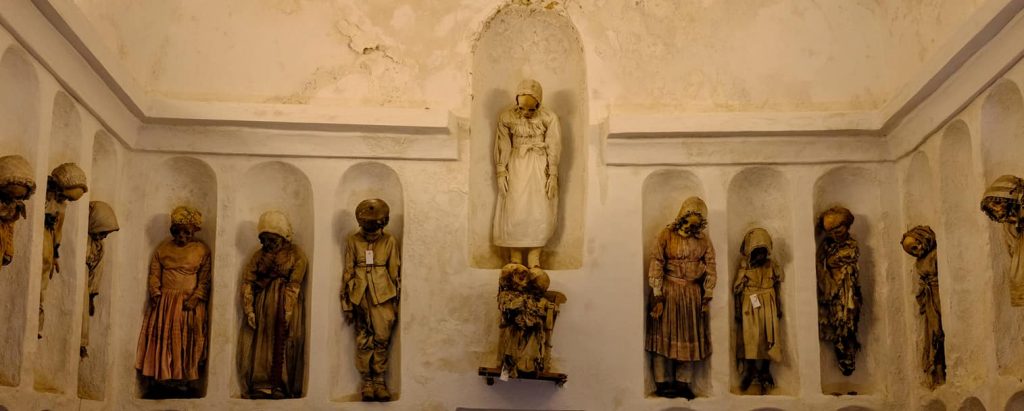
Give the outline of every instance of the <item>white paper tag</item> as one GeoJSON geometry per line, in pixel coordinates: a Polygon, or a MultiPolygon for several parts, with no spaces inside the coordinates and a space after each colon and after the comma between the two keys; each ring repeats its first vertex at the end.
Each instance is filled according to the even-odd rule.
{"type": "Polygon", "coordinates": [[[508,369],[503,367],[499,378],[502,381],[508,381],[509,379],[509,374],[508,369]]]}
{"type": "Polygon", "coordinates": [[[374,254],[373,250],[366,250],[365,253],[365,264],[369,265],[373,265],[375,263],[374,260],[374,254]]]}
{"type": "Polygon", "coordinates": [[[754,295],[750,295],[751,304],[753,308],[759,308],[761,307],[761,303],[757,295],[756,294],[754,295]]]}

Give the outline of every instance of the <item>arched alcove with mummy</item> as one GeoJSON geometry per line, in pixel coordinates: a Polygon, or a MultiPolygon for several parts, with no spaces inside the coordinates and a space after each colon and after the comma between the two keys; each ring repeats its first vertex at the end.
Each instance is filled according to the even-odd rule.
{"type": "MultiPolygon", "coordinates": [[[[730,329],[730,353],[737,353],[735,349],[744,336],[735,316],[743,296],[732,293],[742,257],[740,249],[745,236],[753,228],[763,228],[771,235],[773,244],[770,256],[786,274],[794,273],[790,243],[792,236],[792,225],[790,185],[786,175],[776,169],[767,167],[752,167],[741,170],[733,177],[729,185],[727,205],[728,247],[721,247],[723,251],[728,250],[728,256],[719,256],[728,260],[729,273],[719,273],[720,284],[730,290],[730,315],[726,317],[732,321],[730,329]]],[[[795,322],[789,320],[796,317],[789,311],[797,306],[789,303],[796,300],[794,284],[785,276],[780,286],[781,293],[777,296],[783,315],[778,321],[781,333],[776,341],[782,348],[780,361],[771,361],[770,368],[776,386],[769,393],[773,395],[796,395],[799,391],[798,355],[795,322]]],[[[743,375],[735,359],[737,355],[731,355],[731,392],[741,395],[740,382],[743,375]]],[[[759,389],[754,384],[746,393],[759,393],[759,389]]]]}
{"type": "MultiPolygon", "coordinates": [[[[124,303],[126,312],[134,313],[130,318],[129,341],[137,341],[149,300],[147,289],[147,277],[151,261],[158,246],[170,238],[171,212],[177,206],[188,206],[197,209],[203,216],[202,229],[195,234],[195,238],[205,243],[213,256],[217,256],[218,206],[218,179],[215,171],[206,161],[186,155],[167,158],[153,157],[140,160],[153,165],[147,168],[148,180],[143,189],[145,205],[137,215],[138,221],[144,225],[145,235],[127,249],[136,256],[132,261],[134,272],[143,273],[147,275],[124,276],[118,280],[124,282],[120,287],[134,291],[127,294],[133,297],[124,303]]],[[[223,306],[219,299],[234,301],[233,296],[221,295],[216,286],[219,275],[235,275],[237,271],[232,272],[228,267],[218,267],[213,259],[211,289],[207,307],[208,319],[206,357],[210,350],[209,343],[210,331],[227,325],[220,322],[213,308],[223,306]]],[[[206,397],[209,360],[206,368],[200,369],[200,379],[192,384],[198,389],[198,397],[206,397]]],[[[136,356],[136,344],[128,344],[122,354],[133,360],[128,362],[134,365],[136,356]]],[[[144,396],[144,385],[140,378],[134,393],[136,398],[144,396]]]]}
{"type": "MultiPolygon", "coordinates": [[[[692,196],[700,197],[706,199],[702,182],[694,173],[681,169],[664,169],[651,172],[643,182],[642,193],[643,255],[639,278],[645,291],[644,304],[637,312],[645,321],[649,321],[650,293],[647,277],[653,253],[657,245],[657,238],[663,229],[674,222],[684,200],[692,196]]],[[[710,373],[711,361],[703,361],[695,368],[693,389],[699,396],[708,396],[712,391],[710,373]]],[[[655,383],[651,368],[651,354],[645,352],[644,358],[645,388],[644,395],[654,392],[655,383]]]]}
{"type": "MultiPolygon", "coordinates": [[[[323,282],[322,286],[332,290],[331,295],[336,295],[341,289],[342,262],[349,237],[359,229],[355,215],[355,209],[360,202],[367,199],[381,199],[388,204],[390,211],[389,223],[384,229],[397,240],[401,256],[405,215],[402,183],[397,173],[390,166],[375,162],[362,162],[349,167],[343,175],[335,191],[332,224],[334,242],[331,254],[331,271],[338,274],[327,277],[323,282]]],[[[353,363],[356,348],[353,328],[339,320],[330,322],[329,338],[331,369],[330,376],[331,386],[330,391],[331,399],[338,402],[359,401],[360,376],[353,363]]],[[[387,385],[394,401],[399,399],[401,390],[401,329],[403,325],[400,305],[399,319],[392,335],[389,357],[389,368],[386,375],[387,385]]],[[[339,299],[332,299],[328,305],[331,318],[340,318],[342,313],[339,299]]]]}
{"type": "MultiPolygon", "coordinates": [[[[238,375],[239,350],[243,343],[240,329],[247,326],[241,298],[241,287],[245,286],[241,279],[251,258],[260,248],[258,225],[261,214],[270,210],[280,210],[286,214],[294,232],[293,241],[305,254],[310,265],[313,259],[315,231],[312,186],[306,174],[294,165],[280,161],[271,161],[258,164],[248,169],[242,177],[241,189],[235,202],[237,219],[237,227],[234,234],[235,242],[234,252],[239,256],[238,269],[229,268],[223,272],[227,275],[237,275],[238,281],[230,281],[238,288],[224,291],[233,295],[223,299],[235,302],[230,310],[223,310],[231,316],[217,319],[228,326],[229,341],[236,342],[233,358],[233,378],[229,393],[232,398],[244,398],[244,375],[238,375]]],[[[313,283],[329,276],[315,278],[309,265],[307,270],[301,294],[301,313],[303,320],[304,345],[301,356],[304,366],[301,373],[303,396],[308,388],[310,331],[311,308],[312,296],[309,290],[320,285],[313,283]]],[[[258,316],[264,314],[257,311],[258,316]]]]}
{"type": "Polygon", "coordinates": [[[939,240],[939,276],[941,296],[944,301],[944,317],[951,320],[944,321],[947,352],[955,352],[959,355],[947,355],[947,380],[956,380],[970,369],[979,371],[985,359],[994,349],[995,343],[991,333],[1008,325],[1004,324],[990,324],[988,309],[979,309],[978,300],[991,300],[992,287],[988,286],[993,280],[992,273],[985,269],[989,264],[989,254],[984,243],[978,240],[978,233],[985,233],[982,224],[989,224],[978,208],[978,198],[964,193],[980,193],[982,189],[973,173],[975,169],[971,139],[971,131],[963,120],[954,120],[941,132],[939,150],[939,197],[940,217],[944,235],[939,240]],[[968,336],[989,335],[979,343],[968,336]],[[968,277],[972,281],[962,281],[968,277]]]}
{"type": "MultiPolygon", "coordinates": [[[[76,295],[78,282],[86,276],[84,263],[87,250],[87,235],[80,221],[88,219],[88,194],[77,201],[67,201],[62,224],[57,222],[60,232],[54,235],[55,241],[54,269],[51,275],[41,274],[49,278],[48,287],[40,292],[41,323],[38,331],[40,336],[35,357],[35,377],[34,386],[37,391],[63,393],[69,390],[76,374],[73,367],[78,356],[74,354],[80,337],[68,331],[74,329],[74,323],[81,321],[76,295]]],[[[83,133],[81,116],[74,100],[62,91],[58,91],[53,100],[50,140],[49,165],[52,170],[63,163],[73,162],[81,166],[83,133]]],[[[45,183],[39,186],[40,194],[45,196],[45,183]]]]}
{"type": "Polygon", "coordinates": [[[586,72],[582,45],[576,28],[565,14],[540,7],[512,4],[500,8],[484,25],[476,40],[473,52],[469,194],[469,252],[471,267],[499,269],[508,258],[507,251],[492,244],[492,227],[499,190],[496,183],[494,158],[495,130],[499,114],[515,103],[516,87],[522,79],[534,79],[542,83],[543,91],[541,106],[559,117],[561,138],[560,161],[558,165],[558,200],[557,223],[554,233],[544,248],[541,266],[551,270],[576,269],[582,267],[586,147],[584,131],[588,123],[586,72]]]}
{"type": "MultiPolygon", "coordinates": [[[[95,290],[92,289],[93,280],[89,279],[87,269],[83,291],[82,328],[82,345],[88,354],[80,359],[78,372],[78,397],[93,400],[103,400],[106,394],[110,359],[110,316],[113,296],[112,279],[118,277],[119,273],[117,263],[120,239],[123,234],[113,233],[103,240],[103,259],[98,268],[99,275],[95,290]],[[98,293],[94,299],[94,312],[89,314],[89,295],[92,291],[98,293]]],[[[94,135],[92,151],[92,172],[90,182],[90,201],[102,201],[110,205],[119,220],[125,216],[125,210],[119,208],[118,198],[120,183],[120,169],[121,161],[118,144],[110,134],[103,130],[99,130],[94,135]]]]}
{"type": "MultiPolygon", "coordinates": [[[[917,226],[928,226],[937,232],[936,237],[940,255],[945,250],[943,241],[945,237],[939,237],[938,203],[937,192],[928,156],[925,152],[917,151],[910,156],[903,180],[904,184],[903,211],[904,221],[901,233],[917,226]]],[[[902,260],[904,269],[900,274],[905,276],[904,283],[909,285],[908,289],[897,297],[907,305],[907,312],[910,316],[910,329],[908,345],[912,353],[921,353],[925,348],[922,336],[924,332],[924,319],[919,313],[919,307],[915,296],[919,287],[915,267],[916,258],[902,251],[902,241],[897,257],[902,260]]],[[[927,387],[930,378],[920,370],[920,361],[915,361],[911,374],[921,387],[927,387]]],[[[940,291],[943,284],[940,280],[940,291]]]]}
{"type": "MultiPolygon", "coordinates": [[[[816,218],[824,211],[833,206],[843,206],[850,210],[855,218],[849,234],[857,241],[859,248],[859,279],[863,297],[857,336],[862,348],[856,355],[856,371],[850,376],[843,376],[840,371],[832,343],[820,340],[821,389],[824,394],[842,393],[870,394],[876,392],[884,383],[879,376],[885,374],[885,356],[893,347],[882,344],[885,339],[885,313],[880,313],[876,305],[883,296],[879,295],[885,284],[886,274],[882,269],[882,257],[877,245],[882,233],[879,181],[876,170],[858,166],[841,166],[829,170],[818,179],[814,187],[814,214],[816,218]]],[[[822,233],[817,232],[818,244],[822,242],[822,233]]]]}
{"type": "MultiPolygon", "coordinates": [[[[1024,101],[1019,85],[1009,80],[1001,80],[992,87],[982,103],[981,112],[981,139],[982,157],[986,186],[1002,175],[1009,174],[1024,178],[1024,123],[1024,101]]],[[[1010,305],[1009,290],[1010,286],[1011,260],[1008,251],[1003,226],[997,222],[988,221],[990,259],[993,277],[992,301],[995,314],[996,357],[1000,375],[1015,376],[1024,375],[1024,345],[1020,343],[1024,337],[1024,310],[1010,305]]]]}
{"type": "MultiPolygon", "coordinates": [[[[6,331],[0,334],[0,345],[7,348],[0,350],[0,385],[15,386],[20,385],[24,344],[26,332],[35,334],[35,324],[28,325],[28,310],[36,310],[36,297],[28,292],[29,286],[31,261],[37,259],[39,254],[31,245],[39,230],[33,230],[32,223],[45,195],[46,182],[36,175],[36,192],[26,204],[27,217],[14,224],[14,254],[10,263],[0,269],[0,273],[9,279],[4,287],[0,287],[0,317],[0,328],[6,331]]],[[[0,59],[0,155],[21,155],[28,161],[34,172],[38,170],[37,153],[40,139],[39,130],[40,106],[39,85],[36,71],[27,53],[20,48],[13,46],[6,49],[0,59]]]]}

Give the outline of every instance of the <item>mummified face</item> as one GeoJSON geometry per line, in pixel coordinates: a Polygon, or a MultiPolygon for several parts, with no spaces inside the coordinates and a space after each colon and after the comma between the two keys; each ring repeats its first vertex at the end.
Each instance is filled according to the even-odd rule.
{"type": "Polygon", "coordinates": [[[823,228],[826,234],[826,236],[835,241],[845,241],[849,236],[849,227],[845,222],[842,216],[838,214],[828,214],[823,220],[823,228]]]}
{"type": "Polygon", "coordinates": [[[903,239],[902,244],[903,249],[910,255],[919,258],[925,255],[925,245],[912,236],[908,236],[903,239]]]}
{"type": "Polygon", "coordinates": [[[1007,198],[997,197],[986,197],[982,204],[982,211],[992,220],[1000,223],[1015,222],[1014,211],[1019,208],[1019,204],[1007,198]]]}
{"type": "Polygon", "coordinates": [[[690,214],[682,218],[680,226],[680,230],[683,235],[689,237],[699,235],[704,226],[702,217],[698,214],[690,214]]]}
{"type": "Polygon", "coordinates": [[[529,95],[524,95],[517,97],[517,105],[519,113],[525,118],[529,119],[535,116],[540,104],[535,98],[529,95]]]}
{"type": "Polygon", "coordinates": [[[268,252],[274,252],[280,250],[286,241],[285,238],[280,235],[273,233],[265,232],[259,234],[259,240],[261,244],[263,251],[268,252]]]}
{"type": "Polygon", "coordinates": [[[196,227],[186,224],[175,224],[171,226],[170,231],[173,238],[173,242],[179,247],[184,246],[193,240],[196,231],[198,231],[196,227]]]}
{"type": "Polygon", "coordinates": [[[755,267],[759,267],[764,265],[768,260],[769,253],[767,248],[763,247],[758,247],[753,250],[750,255],[750,264],[755,267]]]}

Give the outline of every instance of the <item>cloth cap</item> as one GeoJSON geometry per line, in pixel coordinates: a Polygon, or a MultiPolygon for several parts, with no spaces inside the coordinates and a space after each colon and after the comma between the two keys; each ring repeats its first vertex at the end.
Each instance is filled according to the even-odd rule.
{"type": "Polygon", "coordinates": [[[1024,181],[1016,176],[1010,175],[1002,175],[995,180],[988,188],[985,192],[984,197],[991,197],[1004,198],[1019,201],[1021,200],[1022,192],[1022,185],[1024,185],[1024,181]]]}
{"type": "Polygon", "coordinates": [[[541,85],[538,81],[531,79],[524,79],[518,85],[516,93],[516,99],[518,103],[518,97],[525,95],[529,95],[538,101],[538,105],[542,102],[543,96],[543,90],[541,85]]]}
{"type": "Polygon", "coordinates": [[[819,227],[821,230],[825,230],[824,222],[827,216],[832,215],[839,215],[842,219],[840,224],[849,226],[853,224],[855,218],[851,211],[845,207],[835,206],[823,211],[819,217],[819,227]]]}
{"type": "Polygon", "coordinates": [[[908,237],[913,238],[922,244],[926,248],[926,253],[936,248],[936,237],[934,231],[928,226],[916,226],[904,234],[903,238],[904,240],[908,237]]]}
{"type": "Polygon", "coordinates": [[[0,186],[5,186],[11,184],[15,184],[22,185],[28,188],[28,192],[26,198],[32,195],[36,187],[33,177],[33,173],[30,165],[26,159],[19,155],[12,155],[0,157],[0,186]]]}
{"type": "Polygon", "coordinates": [[[202,213],[193,207],[185,206],[178,206],[171,212],[171,221],[172,225],[191,225],[198,229],[202,226],[203,218],[202,213]]]}
{"type": "Polygon", "coordinates": [[[93,234],[108,233],[118,231],[119,227],[116,215],[113,209],[108,203],[101,201],[91,201],[89,204],[89,222],[88,233],[93,234]]]}
{"type": "Polygon", "coordinates": [[[364,219],[379,220],[389,217],[389,207],[387,203],[380,199],[367,199],[359,203],[356,208],[355,213],[357,219],[364,219]]]}
{"type": "Polygon", "coordinates": [[[706,219],[708,211],[706,204],[701,198],[694,196],[686,199],[682,204],[676,219],[684,217],[687,213],[696,212],[706,219]]]}
{"type": "Polygon", "coordinates": [[[279,235],[290,242],[293,238],[293,233],[291,225],[285,213],[279,210],[271,210],[263,213],[260,217],[257,228],[259,233],[270,233],[279,235]]]}
{"type": "Polygon", "coordinates": [[[764,228],[754,228],[745,235],[741,249],[741,253],[745,256],[749,257],[751,255],[752,251],[758,248],[766,248],[770,257],[772,250],[772,239],[769,233],[764,228]]]}
{"type": "Polygon", "coordinates": [[[63,163],[57,167],[52,171],[50,176],[57,185],[62,189],[80,188],[86,192],[88,191],[86,175],[84,171],[75,163],[63,163]]]}

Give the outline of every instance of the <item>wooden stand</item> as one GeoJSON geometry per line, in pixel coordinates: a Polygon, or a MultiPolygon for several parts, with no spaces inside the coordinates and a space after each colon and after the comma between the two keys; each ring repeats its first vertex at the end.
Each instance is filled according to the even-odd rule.
{"type": "MultiPolygon", "coordinates": [[[[540,380],[553,382],[559,387],[563,386],[567,381],[567,375],[562,373],[539,372],[541,373],[521,373],[514,379],[527,380],[540,380]]],[[[495,381],[495,378],[500,378],[502,369],[494,367],[480,367],[478,370],[478,375],[485,377],[487,385],[493,385],[495,381]]]]}

